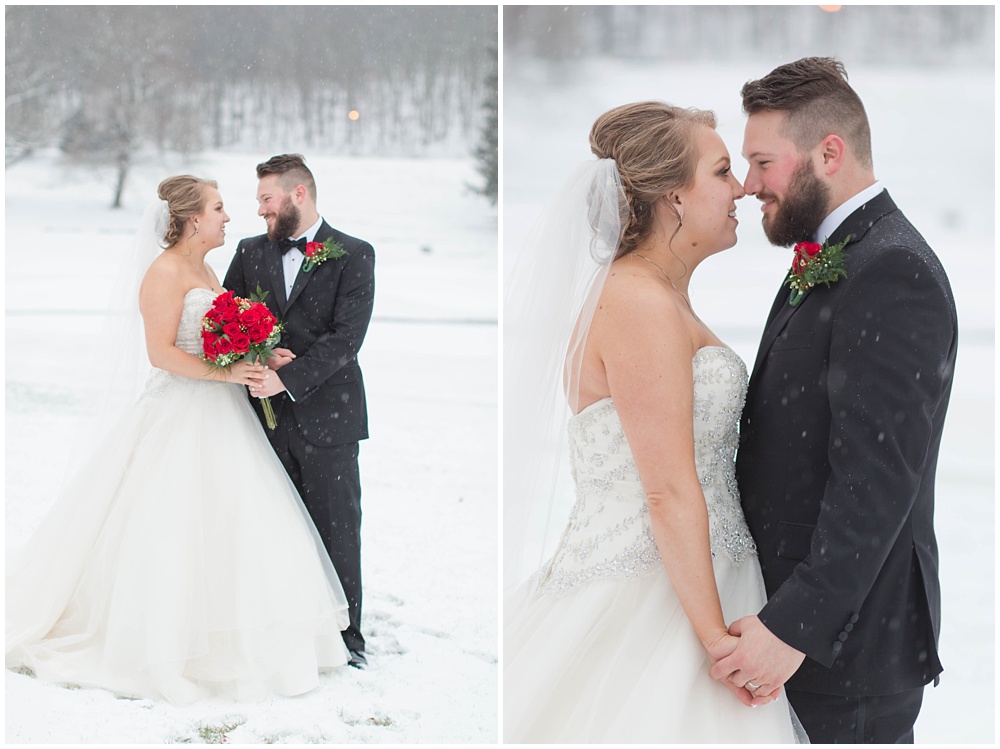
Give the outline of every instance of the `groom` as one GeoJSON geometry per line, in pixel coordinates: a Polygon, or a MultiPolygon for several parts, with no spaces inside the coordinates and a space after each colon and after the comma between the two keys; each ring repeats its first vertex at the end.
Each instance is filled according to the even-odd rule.
{"type": "MultiPolygon", "coordinates": [[[[331,228],[317,212],[315,179],[300,155],[279,155],[257,166],[259,215],[265,219],[268,233],[240,241],[225,280],[224,287],[246,298],[259,287],[269,292],[265,302],[283,325],[282,343],[288,348],[278,348],[268,364],[272,371],[264,388],[250,394],[256,398],[270,397],[278,423],[276,431],[265,429],[273,447],[303,499],[340,578],[349,604],[350,627],[342,633],[354,667],[365,668],[365,642],[360,629],[362,591],[360,563],[361,490],[358,463],[358,441],[368,437],[365,392],[357,359],[372,313],[374,297],[374,251],[370,244],[331,228]],[[335,252],[321,262],[305,264],[306,243],[330,241],[335,252]]],[[[260,419],[265,420],[258,400],[252,401],[260,419]]]]}
{"type": "Polygon", "coordinates": [[[737,477],[746,517],[756,543],[769,600],[759,614],[735,621],[729,630],[741,638],[735,651],[710,669],[748,703],[751,696],[764,697],[786,681],[789,699],[813,743],[910,743],[925,686],[942,672],[937,649],[940,615],[937,547],[932,523],[936,464],[956,356],[957,326],[954,298],[941,263],[874,176],[868,118],[839,61],[809,57],[783,66],[742,88],[746,124],[743,154],[750,162],[744,190],[762,201],[764,231],[772,244],[786,247],[804,241],[836,245],[844,240],[844,277],[809,289],[794,306],[787,286],[780,290],[770,312],[749,385],[737,461],[737,477]]]}

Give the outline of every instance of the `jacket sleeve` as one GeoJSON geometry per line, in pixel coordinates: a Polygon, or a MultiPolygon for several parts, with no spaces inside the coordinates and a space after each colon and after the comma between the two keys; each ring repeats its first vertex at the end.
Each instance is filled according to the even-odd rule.
{"type": "Polygon", "coordinates": [[[318,338],[312,345],[280,370],[281,381],[296,403],[302,403],[317,389],[344,367],[354,362],[365,337],[372,314],[374,301],[374,250],[370,244],[362,242],[350,254],[342,272],[329,330],[318,338]]]}
{"type": "Polygon", "coordinates": [[[957,330],[947,281],[941,278],[919,253],[904,247],[888,247],[854,271],[834,316],[827,383],[831,423],[828,451],[830,469],[809,554],[760,611],[761,621],[778,637],[820,663],[830,668],[858,620],[863,605],[891,550],[905,528],[921,484],[923,468],[934,433],[934,411],[942,402],[952,373],[947,370],[957,330]]]}

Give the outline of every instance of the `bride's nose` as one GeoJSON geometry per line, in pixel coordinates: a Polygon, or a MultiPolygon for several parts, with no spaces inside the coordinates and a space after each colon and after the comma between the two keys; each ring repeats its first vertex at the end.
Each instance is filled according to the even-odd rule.
{"type": "Polygon", "coordinates": [[[734,188],[734,200],[738,200],[742,198],[746,195],[745,189],[738,179],[733,176],[734,188]]]}

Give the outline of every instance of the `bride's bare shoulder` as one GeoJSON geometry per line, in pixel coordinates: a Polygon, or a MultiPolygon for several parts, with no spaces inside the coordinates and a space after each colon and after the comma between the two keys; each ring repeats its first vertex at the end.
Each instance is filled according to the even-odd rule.
{"type": "Polygon", "coordinates": [[[171,253],[163,252],[150,265],[143,278],[140,288],[140,300],[152,297],[169,296],[175,295],[176,290],[184,284],[184,267],[171,253]]]}
{"type": "Polygon", "coordinates": [[[672,324],[683,325],[683,310],[679,308],[677,295],[673,293],[658,279],[627,267],[621,268],[612,268],[605,283],[598,301],[597,312],[613,318],[655,320],[657,325],[672,324]]]}

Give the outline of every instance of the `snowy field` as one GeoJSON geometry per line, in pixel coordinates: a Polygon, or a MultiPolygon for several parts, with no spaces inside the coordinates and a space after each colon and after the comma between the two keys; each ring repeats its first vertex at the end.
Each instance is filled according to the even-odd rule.
{"type": "MultiPolygon", "coordinates": [[[[994,742],[995,648],[994,374],[995,267],[994,78],[991,70],[865,67],[844,59],[851,81],[866,105],[872,128],[876,175],[938,254],[949,274],[958,305],[960,341],[954,388],[939,461],[935,525],[940,548],[943,612],[940,652],[945,668],[939,688],[925,690],[924,706],[915,730],[919,743],[994,742]]],[[[715,111],[738,178],[746,176],[746,162],[740,156],[744,118],[740,109],[739,87],[787,60],[779,57],[748,65],[629,64],[614,60],[573,61],[560,68],[547,67],[505,55],[503,136],[504,160],[503,264],[508,271],[539,212],[577,163],[590,157],[588,134],[595,117],[618,104],[651,99],[715,111]]],[[[759,201],[749,196],[738,202],[739,242],[735,248],[708,259],[692,276],[691,299],[701,318],[748,362],[753,362],[767,312],[788,267],[789,252],[768,245],[760,225],[759,201]]]]}
{"type": "MultiPolygon", "coordinates": [[[[498,712],[497,501],[498,459],[497,210],[466,188],[480,181],[470,161],[349,159],[308,157],[318,181],[320,211],[333,226],[371,241],[377,253],[375,314],[360,357],[368,391],[371,439],[362,443],[364,622],[370,670],[341,669],[322,678],[320,688],[306,695],[247,704],[210,700],[179,709],[156,701],[118,699],[103,690],[59,688],[10,671],[5,674],[7,743],[397,743],[489,743],[497,741],[498,712]]],[[[74,441],[86,400],[101,391],[102,353],[86,351],[87,335],[102,323],[98,314],[139,217],[163,177],[187,172],[216,179],[231,219],[226,244],[208,256],[221,279],[239,239],[265,230],[256,213],[254,166],[271,153],[209,153],[194,160],[148,159],[131,176],[123,210],[109,210],[113,177],[109,172],[69,168],[52,152],[6,169],[6,545],[21,546],[55,499],[65,472],[85,457],[91,445],[74,441]]]]}

